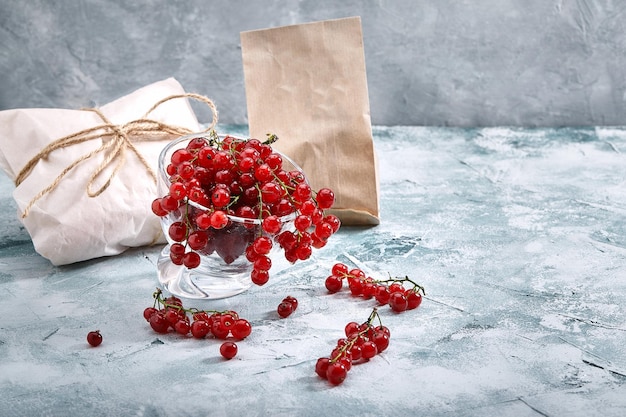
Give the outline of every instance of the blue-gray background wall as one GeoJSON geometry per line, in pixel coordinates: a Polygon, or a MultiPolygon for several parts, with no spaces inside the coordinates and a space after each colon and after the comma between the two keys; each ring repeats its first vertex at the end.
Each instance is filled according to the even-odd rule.
{"type": "Polygon", "coordinates": [[[102,104],[149,83],[172,76],[179,80],[187,90],[214,98],[223,123],[247,123],[239,32],[358,15],[362,18],[372,120],[373,124],[443,125],[460,126],[516,125],[529,126],[596,125],[626,125],[626,0],[310,0],[293,1],[173,0],[0,0],[0,109],[23,107],[53,107],[74,108],[102,104]]]}

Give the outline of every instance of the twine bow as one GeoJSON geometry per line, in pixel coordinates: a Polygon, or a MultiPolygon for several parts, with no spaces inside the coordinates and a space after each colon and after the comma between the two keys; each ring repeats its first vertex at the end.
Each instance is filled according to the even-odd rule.
{"type": "Polygon", "coordinates": [[[199,133],[207,132],[214,128],[218,119],[217,110],[214,104],[209,98],[194,93],[185,93],[167,97],[157,102],[140,118],[121,125],[115,125],[108,120],[101,111],[95,108],[85,109],[94,112],[101,118],[104,123],[69,135],[53,141],[45,147],[27,163],[17,176],[15,182],[16,186],[20,185],[27,177],[39,161],[48,157],[53,151],[99,138],[103,138],[103,144],[98,148],[80,157],[67,166],[56,178],[53,182],[33,197],[21,215],[22,219],[27,217],[34,204],[41,198],[55,189],[66,175],[79,164],[104,151],[105,157],[101,164],[92,172],[86,187],[86,191],[89,197],[96,197],[106,190],[119,170],[125,163],[127,150],[132,151],[144,167],[155,183],[157,179],[156,174],[145,159],[137,149],[133,142],[157,140],[162,140],[162,135],[187,135],[194,132],[184,127],[171,125],[147,118],[149,114],[162,104],[170,100],[181,98],[191,98],[205,103],[212,111],[212,121],[208,128],[199,133]],[[102,175],[103,171],[114,162],[115,166],[102,186],[95,190],[93,188],[95,181],[102,175]]]}

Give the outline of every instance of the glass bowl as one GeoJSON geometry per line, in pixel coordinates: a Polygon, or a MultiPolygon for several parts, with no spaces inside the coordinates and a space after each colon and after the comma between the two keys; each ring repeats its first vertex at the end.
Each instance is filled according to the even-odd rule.
{"type": "MultiPolygon", "coordinates": [[[[276,268],[281,262],[274,262],[280,255],[280,248],[273,237],[264,232],[261,226],[262,220],[255,218],[246,218],[228,215],[228,225],[221,229],[207,229],[208,239],[206,246],[196,251],[200,256],[200,265],[194,268],[175,264],[170,257],[171,246],[175,243],[168,234],[171,224],[190,218],[201,212],[206,212],[208,208],[189,199],[186,204],[161,217],[161,227],[168,242],[161,252],[157,262],[158,279],[161,285],[172,294],[180,297],[199,299],[216,299],[229,297],[242,293],[252,286],[251,274],[254,266],[246,257],[246,248],[259,236],[264,235],[272,238],[274,244],[268,256],[273,260],[272,273],[276,272],[276,268]]],[[[158,193],[162,196],[167,194],[171,183],[167,168],[172,155],[178,149],[185,148],[190,141],[199,137],[207,137],[206,134],[195,134],[181,137],[167,144],[160,154],[158,162],[158,193]]],[[[300,167],[283,153],[273,150],[282,157],[284,170],[297,171],[306,179],[300,167]]],[[[280,218],[283,230],[293,230],[293,221],[298,213],[295,212],[280,218]]],[[[219,137],[224,138],[226,134],[219,137]]]]}

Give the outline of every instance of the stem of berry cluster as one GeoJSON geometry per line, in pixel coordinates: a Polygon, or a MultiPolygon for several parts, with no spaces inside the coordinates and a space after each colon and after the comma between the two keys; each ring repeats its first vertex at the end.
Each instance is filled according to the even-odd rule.
{"type": "Polygon", "coordinates": [[[425,288],[415,282],[407,276],[403,278],[395,277],[391,277],[390,275],[390,278],[385,280],[376,280],[373,282],[380,283],[395,283],[395,282],[399,283],[408,282],[413,285],[413,289],[416,293],[420,293],[420,291],[423,295],[427,295],[425,293],[425,288]]]}
{"type": "Polygon", "coordinates": [[[382,322],[379,315],[376,307],[374,307],[367,320],[363,324],[367,325],[365,328],[354,335],[339,349],[337,355],[329,360],[330,363],[334,363],[342,357],[345,352],[351,349],[360,337],[366,334],[371,330],[372,326],[372,321],[378,317],[379,325],[382,326],[382,322]]]}
{"type": "Polygon", "coordinates": [[[153,306],[156,307],[158,303],[158,305],[163,307],[185,312],[191,314],[202,313],[215,314],[213,313],[224,314],[230,314],[233,318],[237,319],[239,317],[236,311],[228,310],[221,311],[215,310],[202,310],[194,307],[186,308],[180,305],[176,304],[169,303],[163,298],[163,294],[161,288],[157,288],[153,294],[155,301],[153,306]]]}

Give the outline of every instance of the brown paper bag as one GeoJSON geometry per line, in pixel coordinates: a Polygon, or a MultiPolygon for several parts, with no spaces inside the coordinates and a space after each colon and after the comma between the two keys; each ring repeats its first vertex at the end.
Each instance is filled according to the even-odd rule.
{"type": "Polygon", "coordinates": [[[360,17],[352,17],[241,33],[241,41],[250,136],[262,139],[269,133],[275,133],[280,138],[273,146],[293,159],[302,167],[313,188],[329,187],[335,192],[336,202],[333,211],[345,225],[374,225],[379,223],[378,177],[372,135],[363,44],[360,17]]]}

